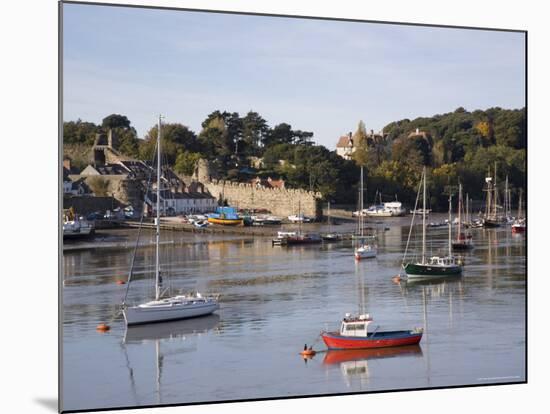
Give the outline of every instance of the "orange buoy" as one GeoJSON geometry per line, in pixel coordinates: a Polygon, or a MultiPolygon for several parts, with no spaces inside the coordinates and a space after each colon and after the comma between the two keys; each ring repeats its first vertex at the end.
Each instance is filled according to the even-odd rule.
{"type": "Polygon", "coordinates": [[[124,280],[120,280],[120,279],[115,282],[119,285],[124,285],[126,282],[124,280]]]}
{"type": "Polygon", "coordinates": [[[110,330],[110,326],[107,325],[102,323],[97,326],[96,329],[99,332],[106,332],[110,330]]]}
{"type": "Polygon", "coordinates": [[[312,349],[308,349],[301,351],[300,354],[301,355],[305,357],[312,356],[314,356],[316,353],[317,352],[312,349]]]}
{"type": "Polygon", "coordinates": [[[401,279],[401,276],[400,275],[396,275],[398,276],[394,276],[392,279],[392,283],[393,282],[397,284],[400,283],[401,279]]]}

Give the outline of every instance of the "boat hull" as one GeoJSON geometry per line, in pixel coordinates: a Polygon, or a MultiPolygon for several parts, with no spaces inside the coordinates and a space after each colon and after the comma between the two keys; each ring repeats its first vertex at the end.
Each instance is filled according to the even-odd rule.
{"type": "Polygon", "coordinates": [[[210,223],[215,224],[221,225],[236,226],[243,225],[244,223],[243,219],[242,218],[236,219],[225,219],[219,218],[209,217],[207,221],[210,223]]]}
{"type": "Polygon", "coordinates": [[[361,260],[365,259],[374,258],[376,257],[376,250],[368,250],[364,251],[360,250],[356,250],[355,253],[355,259],[357,260],[361,260]]]}
{"type": "Polygon", "coordinates": [[[178,305],[150,308],[137,306],[124,308],[123,313],[127,326],[163,322],[176,320],[193,318],[208,315],[219,309],[219,305],[216,301],[211,303],[193,304],[189,305],[177,306],[178,305]]]}
{"type": "Polygon", "coordinates": [[[418,264],[410,263],[404,266],[405,272],[409,278],[428,278],[437,277],[460,276],[462,273],[462,267],[458,265],[442,266],[431,265],[425,264],[418,264]]]}
{"type": "Polygon", "coordinates": [[[526,227],[524,226],[516,226],[512,225],[511,230],[512,228],[512,233],[525,233],[526,229],[526,227]]]}
{"type": "Polygon", "coordinates": [[[489,220],[484,220],[483,225],[484,227],[489,228],[496,228],[501,227],[501,223],[497,221],[489,220]]]}
{"type": "Polygon", "coordinates": [[[318,238],[298,237],[289,237],[287,238],[286,239],[286,245],[290,245],[311,244],[315,244],[320,243],[322,242],[322,238],[318,238]]]}
{"type": "Polygon", "coordinates": [[[422,337],[422,332],[404,331],[388,331],[386,332],[377,332],[366,337],[362,337],[344,336],[334,332],[323,332],[321,336],[325,344],[329,350],[343,350],[380,348],[393,347],[418,344],[422,337]]]}
{"type": "Polygon", "coordinates": [[[452,245],[452,249],[455,250],[461,250],[461,251],[473,249],[473,247],[474,247],[472,243],[464,242],[453,242],[452,245]]]}

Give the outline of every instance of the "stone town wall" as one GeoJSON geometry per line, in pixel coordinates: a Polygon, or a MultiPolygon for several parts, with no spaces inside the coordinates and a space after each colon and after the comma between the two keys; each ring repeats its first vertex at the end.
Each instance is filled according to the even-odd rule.
{"type": "Polygon", "coordinates": [[[257,187],[251,184],[226,181],[211,180],[204,183],[209,192],[218,199],[226,199],[229,205],[242,209],[268,209],[273,214],[285,218],[290,215],[298,214],[299,208],[305,216],[320,218],[322,213],[320,200],[321,194],[308,191],[293,189],[284,189],[257,187]]]}
{"type": "Polygon", "coordinates": [[[106,195],[111,196],[123,205],[130,205],[138,211],[141,211],[144,197],[141,183],[137,180],[128,179],[124,176],[118,175],[90,175],[92,176],[70,175],[71,179],[85,178],[85,181],[88,186],[93,189],[95,180],[103,181],[107,184],[106,195]]]}
{"type": "Polygon", "coordinates": [[[91,213],[98,211],[103,213],[107,210],[112,210],[120,205],[117,200],[111,197],[76,196],[65,196],[63,199],[63,209],[73,208],[79,216],[85,216],[91,213]]]}

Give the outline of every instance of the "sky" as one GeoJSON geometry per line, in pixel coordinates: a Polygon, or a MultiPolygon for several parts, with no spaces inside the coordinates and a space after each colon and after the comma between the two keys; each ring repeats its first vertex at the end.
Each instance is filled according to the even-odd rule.
{"type": "Polygon", "coordinates": [[[110,113],[126,115],[142,138],[162,113],[168,122],[179,122],[199,133],[202,121],[214,110],[237,112],[243,117],[250,110],[257,112],[272,126],[284,122],[296,129],[313,132],[315,142],[334,150],[339,136],[355,130],[362,119],[368,130],[379,131],[391,121],[445,113],[463,107],[470,111],[498,106],[511,109],[525,106],[525,37],[523,33],[320,20],[88,5],[63,4],[63,116],[65,121],[81,119],[99,124],[110,113]]]}

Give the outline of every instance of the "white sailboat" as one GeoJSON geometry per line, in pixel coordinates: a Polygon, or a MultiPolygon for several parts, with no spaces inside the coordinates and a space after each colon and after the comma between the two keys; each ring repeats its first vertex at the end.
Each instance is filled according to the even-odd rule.
{"type": "Polygon", "coordinates": [[[126,293],[122,306],[124,318],[127,325],[133,325],[169,321],[173,320],[191,318],[210,314],[219,309],[219,304],[217,298],[210,296],[204,296],[199,293],[187,295],[180,295],[169,297],[162,297],[161,286],[160,255],[160,202],[161,180],[161,118],[159,115],[158,128],[157,157],[157,186],[156,209],[156,249],[155,272],[155,299],[148,302],[133,306],[126,305],[126,299],[131,280],[132,272],[131,268],[126,293]]]}
{"type": "MultiPolygon", "coordinates": [[[[357,238],[360,244],[355,249],[354,255],[356,260],[359,260],[376,257],[377,253],[377,248],[369,243],[364,243],[364,239],[366,238],[364,234],[364,215],[359,214],[358,219],[359,230],[359,234],[357,238]]],[[[363,168],[361,165],[360,186],[359,207],[359,211],[363,211],[364,206],[363,199],[363,168]]]]}

